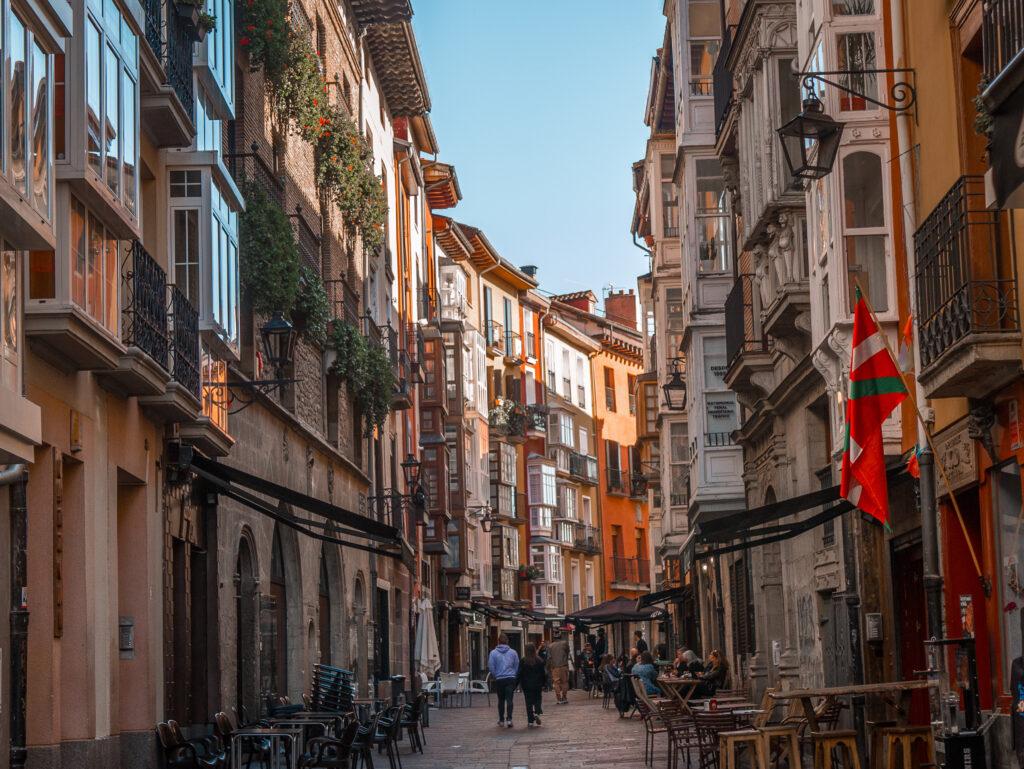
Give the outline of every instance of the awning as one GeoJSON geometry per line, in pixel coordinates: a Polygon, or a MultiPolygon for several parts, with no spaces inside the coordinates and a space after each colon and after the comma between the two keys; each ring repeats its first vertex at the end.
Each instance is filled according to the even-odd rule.
{"type": "MultiPolygon", "coordinates": [[[[768,504],[749,510],[741,511],[698,524],[683,547],[694,547],[698,544],[718,545],[702,552],[695,552],[693,558],[697,560],[785,540],[810,530],[855,508],[852,504],[840,497],[840,486],[836,485],[828,488],[768,504]],[[776,524],[779,520],[818,506],[825,506],[823,510],[803,520],[776,524]]],[[[902,458],[889,466],[886,479],[890,487],[906,482],[912,477],[905,471],[905,463],[902,458]]]]}
{"type": "Polygon", "coordinates": [[[249,474],[194,453],[190,470],[212,485],[217,493],[228,497],[287,526],[316,539],[395,558],[402,558],[398,529],[394,527],[249,474]],[[297,516],[271,501],[255,496],[252,491],[275,500],[323,517],[327,522],[297,516]],[[340,539],[341,535],[371,540],[380,545],[372,545],[340,539]],[[392,545],[395,549],[385,548],[392,545]]]}
{"type": "Polygon", "coordinates": [[[686,598],[691,589],[689,586],[679,586],[641,596],[636,603],[636,607],[638,611],[648,607],[663,603],[681,600],[686,598]]]}
{"type": "Polygon", "coordinates": [[[567,623],[594,625],[628,622],[640,622],[655,619],[659,619],[665,614],[664,610],[651,608],[638,608],[636,599],[624,597],[618,597],[568,615],[565,619],[567,623]]]}

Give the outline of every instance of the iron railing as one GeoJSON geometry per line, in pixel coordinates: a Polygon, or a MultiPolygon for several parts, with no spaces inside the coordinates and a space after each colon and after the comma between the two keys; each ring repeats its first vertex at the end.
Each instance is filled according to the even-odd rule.
{"type": "Polygon", "coordinates": [[[200,355],[198,313],[181,290],[175,284],[171,289],[171,346],[172,358],[171,377],[199,400],[201,396],[200,355]]]}
{"type": "Polygon", "coordinates": [[[720,431],[718,432],[708,432],[704,433],[704,447],[723,447],[735,445],[731,431],[720,431]]]}
{"type": "Polygon", "coordinates": [[[488,348],[495,350],[504,354],[505,350],[505,335],[503,325],[497,321],[492,320],[487,322],[486,327],[486,341],[488,348]]]}
{"type": "Polygon", "coordinates": [[[600,552],[601,544],[601,538],[600,531],[597,527],[587,524],[578,523],[574,526],[573,546],[575,549],[591,553],[596,553],[600,552]]]}
{"type": "Polygon", "coordinates": [[[627,485],[630,497],[636,499],[646,499],[649,485],[648,478],[644,475],[638,472],[632,472],[629,477],[629,481],[627,485]]]}
{"type": "Polygon", "coordinates": [[[283,208],[284,200],[284,191],[282,178],[263,157],[259,143],[253,142],[250,146],[248,152],[233,152],[227,153],[223,156],[225,160],[233,178],[238,181],[245,181],[256,185],[279,207],[283,208]]]}
{"type": "Polygon", "coordinates": [[[1020,331],[1015,278],[1003,241],[1000,211],[987,209],[985,203],[984,179],[980,176],[964,176],[959,179],[925,220],[914,236],[918,267],[916,279],[919,314],[921,366],[927,367],[952,346],[969,335],[977,333],[1007,333],[1020,331]]]}
{"type": "Polygon", "coordinates": [[[194,119],[194,90],[192,74],[194,33],[189,23],[178,15],[172,6],[172,0],[144,0],[146,17],[145,22],[145,37],[156,58],[164,69],[168,82],[174,90],[186,112],[194,119]]]}
{"type": "Polygon", "coordinates": [[[168,350],[167,281],[166,272],[149,254],[137,239],[130,244],[122,266],[123,297],[122,302],[122,340],[125,345],[137,347],[145,353],[164,370],[168,370],[168,350]]]}
{"type": "Polygon", "coordinates": [[[982,35],[983,46],[983,77],[991,83],[1015,58],[1024,47],[1024,0],[986,0],[983,6],[982,35]]]}
{"type": "Polygon", "coordinates": [[[489,426],[495,434],[510,437],[516,438],[525,436],[527,422],[526,411],[521,404],[511,399],[503,399],[492,407],[489,412],[489,426]]]}
{"type": "Polygon", "coordinates": [[[519,359],[523,357],[523,342],[520,334],[512,330],[505,330],[505,345],[504,349],[505,355],[519,359]]]}
{"type": "Polygon", "coordinates": [[[650,584],[650,564],[648,559],[636,557],[613,556],[612,560],[613,570],[613,581],[618,582],[624,582],[634,584],[650,584]]]}
{"type": "Polygon", "coordinates": [[[539,432],[546,432],[547,428],[548,412],[546,405],[542,404],[531,404],[527,406],[527,415],[526,424],[527,430],[539,432]]]}
{"type": "Polygon", "coordinates": [[[716,131],[716,135],[720,132],[733,99],[733,74],[726,66],[726,61],[729,55],[732,43],[731,36],[731,28],[726,27],[722,39],[720,48],[714,65],[712,77],[714,97],[714,116],[716,131]]]}
{"type": "Polygon", "coordinates": [[[627,481],[626,474],[622,469],[614,467],[606,467],[606,489],[609,493],[618,494],[624,494],[627,487],[627,481]]]}
{"type": "Polygon", "coordinates": [[[437,322],[439,315],[439,309],[438,294],[435,288],[425,286],[420,289],[419,302],[419,318],[423,319],[429,322],[437,322]]]}
{"type": "Polygon", "coordinates": [[[289,215],[289,218],[296,222],[296,242],[301,259],[307,266],[315,272],[320,273],[322,235],[313,228],[306,219],[301,204],[296,204],[294,213],[289,215]]]}
{"type": "Polygon", "coordinates": [[[359,306],[358,295],[349,287],[347,279],[339,279],[325,280],[324,284],[331,310],[331,318],[344,320],[352,325],[358,327],[359,313],[359,306]]]}
{"type": "Polygon", "coordinates": [[[751,274],[740,274],[736,279],[724,305],[726,341],[726,355],[727,365],[731,368],[743,353],[766,352],[772,348],[772,341],[761,329],[761,319],[756,311],[754,301],[758,291],[751,274]]]}

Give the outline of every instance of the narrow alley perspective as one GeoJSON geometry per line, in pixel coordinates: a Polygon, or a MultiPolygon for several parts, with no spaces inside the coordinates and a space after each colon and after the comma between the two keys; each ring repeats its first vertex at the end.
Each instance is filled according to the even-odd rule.
{"type": "Polygon", "coordinates": [[[1024,0],[0,0],[0,769],[1024,769],[1024,294],[1015,283],[1024,266],[1024,0]]]}

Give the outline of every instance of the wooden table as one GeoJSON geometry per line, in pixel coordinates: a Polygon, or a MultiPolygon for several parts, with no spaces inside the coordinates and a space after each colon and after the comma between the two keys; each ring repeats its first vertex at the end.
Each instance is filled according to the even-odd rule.
{"type": "Polygon", "coordinates": [[[658,676],[657,681],[661,688],[665,691],[679,703],[683,711],[688,714],[693,714],[689,705],[689,701],[697,687],[703,682],[699,679],[691,678],[685,678],[674,676],[658,676]]]}
{"type": "Polygon", "coordinates": [[[896,708],[898,725],[905,725],[909,713],[910,699],[913,692],[933,688],[938,685],[934,682],[923,680],[914,680],[887,683],[855,685],[784,691],[768,691],[768,697],[777,702],[799,700],[811,731],[818,731],[817,714],[813,700],[818,699],[829,701],[839,697],[863,695],[882,695],[884,699],[896,708]]]}

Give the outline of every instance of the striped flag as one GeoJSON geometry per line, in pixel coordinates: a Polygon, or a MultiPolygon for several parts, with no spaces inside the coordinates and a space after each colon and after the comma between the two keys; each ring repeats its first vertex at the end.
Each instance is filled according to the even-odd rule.
{"type": "Polygon", "coordinates": [[[889,516],[886,473],[882,433],[882,423],[908,394],[898,368],[886,346],[883,338],[858,288],[854,319],[848,396],[846,404],[846,432],[841,474],[840,495],[860,509],[887,525],[889,516]]]}
{"type": "Polygon", "coordinates": [[[913,331],[913,315],[908,315],[907,319],[902,330],[898,354],[900,371],[904,373],[908,373],[912,371],[913,367],[912,349],[913,331]]]}

